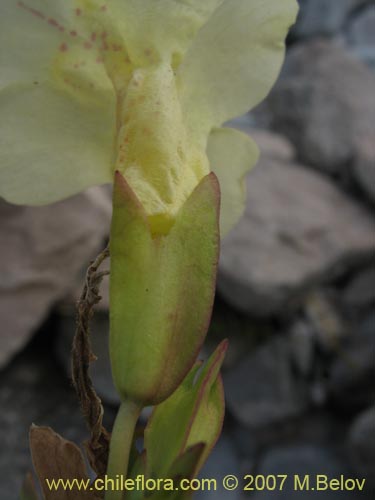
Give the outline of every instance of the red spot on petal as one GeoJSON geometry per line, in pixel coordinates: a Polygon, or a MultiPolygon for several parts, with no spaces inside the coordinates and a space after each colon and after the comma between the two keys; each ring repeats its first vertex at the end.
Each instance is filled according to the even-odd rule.
{"type": "Polygon", "coordinates": [[[92,43],[88,42],[85,42],[83,46],[84,46],[84,48],[88,50],[92,48],[92,43]]]}
{"type": "Polygon", "coordinates": [[[99,56],[96,60],[96,63],[100,64],[104,62],[104,59],[100,57],[99,56]]]}
{"type": "Polygon", "coordinates": [[[78,16],[80,16],[82,14],[82,10],[78,8],[75,10],[75,14],[78,16]]]}
{"type": "Polygon", "coordinates": [[[59,26],[58,22],[54,19],[53,18],[49,18],[48,20],[48,24],[50,24],[50,25],[55,27],[59,27],[59,26]]]}
{"type": "Polygon", "coordinates": [[[107,32],[102,32],[101,36],[104,40],[108,35],[107,32]]]}
{"type": "Polygon", "coordinates": [[[24,9],[35,16],[41,19],[45,19],[45,15],[41,12],[40,11],[27,6],[21,1],[20,0],[17,4],[19,7],[24,9]]]}
{"type": "Polygon", "coordinates": [[[100,10],[103,12],[107,11],[107,7],[108,6],[104,5],[102,6],[101,6],[100,10]]]}
{"type": "Polygon", "coordinates": [[[66,52],[68,49],[68,47],[66,43],[62,43],[59,48],[60,51],[62,52],[66,52]]]}
{"type": "Polygon", "coordinates": [[[91,39],[94,43],[97,37],[97,35],[94,31],[91,35],[91,39]]]}
{"type": "Polygon", "coordinates": [[[70,34],[72,37],[76,37],[77,36],[77,32],[75,30],[71,30],[73,31],[70,31],[70,34]]]}

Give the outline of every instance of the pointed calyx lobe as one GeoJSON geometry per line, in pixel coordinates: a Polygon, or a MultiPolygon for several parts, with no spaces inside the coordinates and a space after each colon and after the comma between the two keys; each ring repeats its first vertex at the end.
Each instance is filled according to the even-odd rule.
{"type": "Polygon", "coordinates": [[[182,471],[189,477],[194,477],[199,471],[216,442],[221,432],[224,415],[224,396],[222,382],[219,372],[228,346],[227,341],[223,341],[202,368],[199,362],[193,368],[172,396],[155,408],[146,428],[145,433],[145,447],[147,454],[147,474],[153,477],[171,477],[183,466],[182,471]],[[199,444],[204,445],[199,454],[196,448],[199,444]],[[187,461],[192,452],[195,458],[187,461]]]}
{"type": "Polygon", "coordinates": [[[111,277],[110,290],[111,308],[110,349],[114,382],[121,396],[143,404],[156,404],[166,399],[178,386],[193,364],[206,333],[210,319],[214,295],[219,248],[219,232],[218,225],[220,193],[218,183],[214,173],[204,177],[180,210],[172,227],[166,235],[152,235],[145,210],[121,174],[117,173],[115,180],[110,248],[111,260],[111,277]]]}

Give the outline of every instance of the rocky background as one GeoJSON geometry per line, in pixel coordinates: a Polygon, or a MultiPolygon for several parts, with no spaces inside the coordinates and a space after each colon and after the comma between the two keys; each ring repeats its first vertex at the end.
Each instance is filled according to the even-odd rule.
{"type": "MultiPolygon", "coordinates": [[[[374,405],[375,281],[375,6],[371,0],[301,0],[299,20],[289,36],[286,64],[277,84],[266,101],[253,112],[232,124],[251,134],[260,145],[261,159],[247,178],[248,198],[245,216],[223,242],[217,296],[211,329],[203,354],[210,352],[221,338],[230,337],[230,347],[223,373],[227,402],[227,415],[223,435],[201,476],[221,478],[227,474],[315,474],[367,478],[366,492],[292,492],[288,486],[282,492],[253,492],[249,498],[273,500],[307,498],[323,500],[375,498],[375,409],[374,405]]],[[[69,380],[69,353],[75,318],[75,306],[87,263],[105,246],[111,213],[110,192],[105,188],[93,188],[85,193],[52,206],[40,208],[15,207],[0,201],[0,369],[0,500],[17,500],[21,480],[29,468],[28,433],[29,424],[49,425],[67,438],[81,443],[87,436],[69,380]]],[[[93,370],[94,381],[106,405],[106,424],[111,426],[118,403],[110,379],[106,348],[108,324],[108,299],[104,283],[104,297],[93,322],[94,351],[101,355],[93,370]]],[[[223,491],[197,494],[197,499],[242,500],[244,493],[223,491]]]]}

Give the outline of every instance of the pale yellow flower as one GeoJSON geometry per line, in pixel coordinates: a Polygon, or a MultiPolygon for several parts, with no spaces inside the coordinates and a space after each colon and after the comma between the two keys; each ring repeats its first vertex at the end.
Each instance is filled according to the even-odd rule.
{"type": "Polygon", "coordinates": [[[220,179],[222,192],[222,228],[225,232],[241,213],[244,197],[241,179],[257,158],[257,147],[244,134],[221,126],[224,122],[249,110],[264,98],[277,76],[284,56],[284,41],[288,28],[294,21],[297,9],[296,0],[0,0],[0,195],[15,203],[40,204],[52,202],[74,194],[91,185],[112,182],[115,169],[122,172],[145,208],[154,232],[167,232],[180,208],[201,179],[212,169],[220,179]]]}

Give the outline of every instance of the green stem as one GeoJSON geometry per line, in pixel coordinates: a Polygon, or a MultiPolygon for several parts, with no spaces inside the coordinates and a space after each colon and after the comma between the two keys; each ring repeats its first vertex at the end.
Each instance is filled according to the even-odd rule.
{"type": "MultiPolygon", "coordinates": [[[[133,402],[128,400],[121,403],[114,425],[111,438],[109,458],[107,470],[107,474],[108,478],[116,480],[116,477],[127,477],[128,472],[129,458],[136,424],[142,408],[133,402]]],[[[123,500],[124,491],[110,491],[108,490],[105,495],[105,500],[123,500]]]]}

